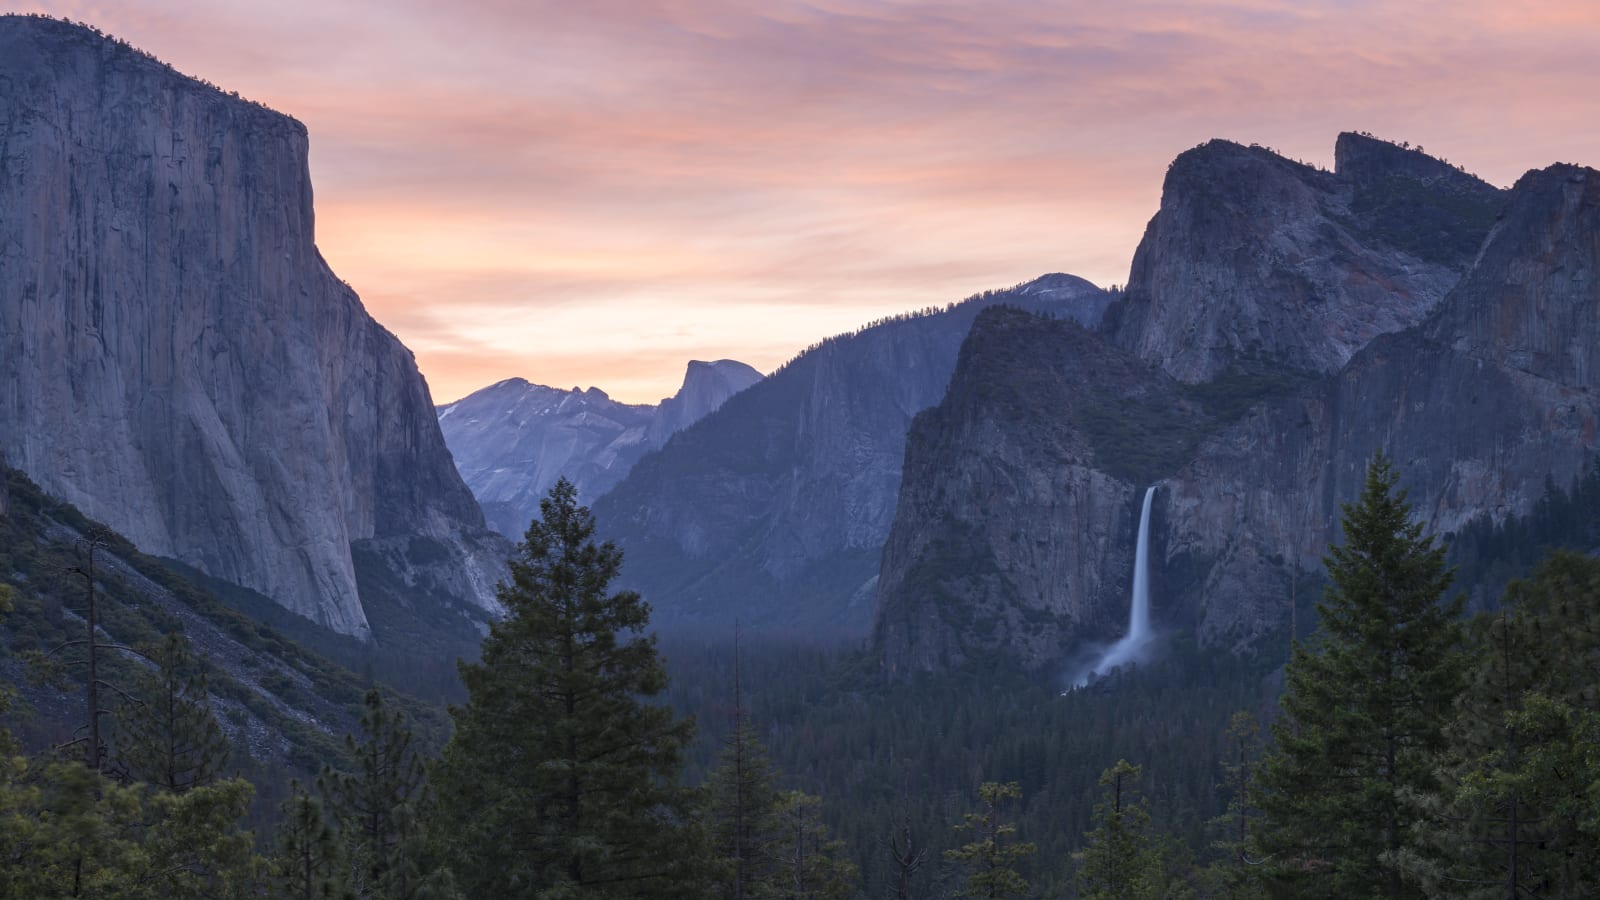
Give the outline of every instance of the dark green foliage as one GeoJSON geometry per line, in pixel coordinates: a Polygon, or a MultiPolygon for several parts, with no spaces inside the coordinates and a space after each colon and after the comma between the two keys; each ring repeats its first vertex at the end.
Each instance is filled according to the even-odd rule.
{"type": "Polygon", "coordinates": [[[279,895],[297,900],[346,900],[355,896],[348,886],[346,878],[347,869],[339,834],[328,816],[320,798],[307,792],[297,782],[291,782],[289,797],[281,808],[277,836],[277,853],[272,863],[273,881],[279,895]]]}
{"type": "Polygon", "coordinates": [[[239,826],[253,791],[248,783],[239,778],[177,794],[153,791],[142,785],[120,785],[77,761],[28,760],[0,756],[0,898],[103,897],[127,900],[225,900],[261,896],[262,861],[253,854],[253,836],[239,826]]]}
{"type": "MultiPolygon", "coordinates": [[[[50,657],[61,664],[62,678],[54,683],[24,683],[24,658],[85,637],[82,618],[83,584],[69,570],[83,563],[68,535],[98,533],[106,543],[97,556],[96,619],[104,640],[129,647],[160,647],[168,634],[182,633],[197,645],[222,649],[219,655],[199,663],[213,710],[233,744],[228,766],[252,781],[257,789],[247,824],[263,833],[270,833],[290,775],[310,778],[344,752],[337,735],[355,727],[368,681],[304,648],[270,626],[249,619],[154,558],[141,554],[126,540],[91,521],[73,507],[51,499],[19,471],[4,470],[10,502],[7,515],[0,517],[0,581],[18,585],[15,613],[0,622],[0,679],[9,679],[21,689],[9,728],[27,751],[63,744],[82,720],[61,715],[65,702],[83,710],[82,665],[72,646],[50,657]],[[265,745],[283,756],[258,761],[242,743],[251,729],[270,738],[265,745]],[[274,685],[293,701],[288,709],[263,691],[274,685]]],[[[126,716],[132,704],[114,704],[120,690],[134,695],[132,686],[150,664],[130,653],[105,652],[99,666],[101,680],[115,687],[102,693],[101,707],[126,716]]],[[[449,721],[443,710],[395,695],[391,704],[405,711],[422,750],[431,752],[443,744],[449,721]]]]}
{"type": "Polygon", "coordinates": [[[778,797],[771,817],[775,827],[775,839],[769,851],[774,868],[765,884],[760,887],[754,896],[792,900],[845,900],[851,896],[858,879],[856,867],[844,857],[844,842],[830,838],[829,828],[819,819],[820,798],[797,791],[784,791],[778,797]]]}
{"type": "Polygon", "coordinates": [[[1234,421],[1258,404],[1289,395],[1314,380],[1315,374],[1289,368],[1283,364],[1250,357],[1241,357],[1209,382],[1186,386],[1186,395],[1198,403],[1219,422],[1226,423],[1234,421]]]}
{"type": "Polygon", "coordinates": [[[1480,616],[1470,632],[1474,666],[1447,732],[1450,747],[1440,755],[1438,788],[1410,798],[1424,818],[1414,829],[1414,845],[1401,857],[1407,873],[1434,897],[1592,896],[1600,892],[1600,838],[1593,811],[1600,808],[1600,762],[1593,751],[1600,686],[1600,561],[1559,551],[1540,566],[1531,580],[1511,584],[1503,611],[1480,616]]]}
{"type": "Polygon", "coordinates": [[[986,900],[1028,895],[1030,884],[1016,868],[1024,860],[1037,852],[1036,844],[1018,841],[1016,824],[1006,821],[1000,807],[1004,800],[1022,797],[1020,784],[1016,782],[1001,783],[985,782],[978,789],[979,811],[964,813],[964,822],[955,829],[968,841],[960,846],[944,852],[944,859],[964,872],[964,884],[956,896],[986,900]]]}
{"type": "MultiPolygon", "coordinates": [[[[1040,896],[1064,896],[1071,886],[1070,856],[1090,828],[1100,772],[1119,758],[1141,755],[1146,764],[1144,784],[1156,825],[1200,848],[1207,844],[1206,821],[1225,811],[1229,795],[1218,787],[1218,769],[1231,744],[1225,734],[1232,710],[1265,710],[1275,690],[1265,677],[1280,662],[1209,651],[1180,636],[1150,665],[1063,697],[1056,679],[992,663],[976,663],[953,673],[885,685],[873,660],[774,638],[747,638],[743,672],[747,704],[759,709],[779,784],[822,797],[821,814],[860,870],[863,896],[894,897],[900,879],[890,843],[910,830],[914,846],[928,850],[924,865],[909,878],[910,897],[931,897],[958,880],[941,855],[957,843],[951,825],[967,810],[974,782],[1003,778],[1037,786],[1007,814],[1040,851],[1029,877],[1040,896]]],[[[733,667],[731,647],[672,642],[664,647],[673,674],[672,703],[705,722],[727,721],[727,688],[733,667]]],[[[691,759],[691,780],[713,769],[722,745],[713,737],[699,743],[691,759]]]]}
{"type": "Polygon", "coordinates": [[[512,580],[498,592],[506,613],[483,642],[482,662],[461,666],[470,700],[452,711],[458,726],[436,773],[440,812],[435,833],[444,844],[462,889],[471,897],[645,897],[694,895],[705,856],[689,792],[674,785],[693,722],[677,719],[670,709],[641,702],[662,692],[667,682],[652,638],[641,635],[650,611],[636,592],[608,593],[622,560],[614,545],[593,543],[594,519],[588,509],[577,505],[575,488],[563,479],[550,491],[511,564],[512,580]]]}
{"type": "Polygon", "coordinates": [[[707,803],[705,819],[713,852],[719,866],[720,896],[738,899],[757,896],[757,888],[769,880],[774,864],[773,847],[776,841],[778,793],[774,786],[769,756],[742,710],[737,707],[731,734],[726,738],[719,764],[707,783],[707,803]]]}
{"type": "Polygon", "coordinates": [[[1325,562],[1332,584],[1319,608],[1322,641],[1313,651],[1297,645],[1281,705],[1283,714],[1274,727],[1276,746],[1263,762],[1257,804],[1268,817],[1259,842],[1271,861],[1270,876],[1304,896],[1356,897],[1401,895],[1401,874],[1394,862],[1418,816],[1402,799],[1408,793],[1434,789],[1433,760],[1444,744],[1443,724],[1462,680],[1460,601],[1442,601],[1452,575],[1444,566],[1443,550],[1410,519],[1410,510],[1390,463],[1380,455],[1371,464],[1359,502],[1344,505],[1344,544],[1332,547],[1325,562]]]}
{"type": "Polygon", "coordinates": [[[1252,795],[1262,750],[1260,724],[1254,715],[1242,711],[1234,713],[1228,728],[1229,752],[1223,767],[1222,787],[1229,797],[1227,812],[1209,822],[1217,836],[1211,847],[1223,855],[1212,863],[1202,877],[1212,892],[1239,900],[1263,896],[1262,884],[1255,878],[1254,868],[1261,862],[1250,857],[1253,830],[1260,824],[1259,811],[1254,808],[1252,795]]]}
{"type": "Polygon", "coordinates": [[[211,709],[204,673],[182,634],[173,633],[148,654],[155,668],[141,669],[133,677],[130,691],[117,718],[117,758],[131,777],[177,794],[210,783],[226,767],[230,747],[211,709]]]}
{"type": "Polygon", "coordinates": [[[1360,183],[1350,205],[1358,234],[1410,253],[1425,261],[1448,265],[1459,265],[1476,253],[1506,202],[1503,192],[1450,187],[1397,174],[1376,181],[1360,183]]]}
{"type": "Polygon", "coordinates": [[[1100,776],[1101,798],[1095,809],[1095,828],[1085,835],[1085,848],[1077,857],[1077,879],[1080,898],[1091,900],[1157,900],[1168,896],[1163,848],[1151,825],[1150,813],[1136,786],[1141,773],[1140,767],[1121,759],[1100,776]]]}
{"type": "Polygon", "coordinates": [[[361,724],[362,740],[358,744],[353,735],[345,737],[354,772],[325,769],[318,783],[349,854],[349,881],[356,896],[403,900],[416,897],[424,879],[420,867],[422,852],[419,814],[428,800],[423,762],[404,717],[386,705],[381,690],[369,691],[361,724]]]}

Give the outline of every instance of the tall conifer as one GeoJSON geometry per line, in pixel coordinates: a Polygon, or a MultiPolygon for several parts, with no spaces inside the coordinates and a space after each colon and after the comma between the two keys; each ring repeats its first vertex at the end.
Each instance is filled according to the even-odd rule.
{"type": "Polygon", "coordinates": [[[595,543],[593,514],[576,503],[576,489],[563,478],[541,503],[541,518],[531,523],[511,565],[511,581],[497,592],[506,614],[484,639],[481,662],[460,666],[470,700],[452,711],[457,727],[436,774],[440,835],[462,891],[474,897],[703,897],[699,862],[705,857],[690,792],[675,785],[692,725],[662,705],[644,702],[665,690],[666,677],[652,637],[643,635],[650,609],[635,591],[610,592],[623,556],[611,542],[595,543]]]}
{"type": "Polygon", "coordinates": [[[1396,860],[1418,815],[1402,798],[1407,792],[1428,791],[1435,787],[1434,760],[1444,743],[1443,726],[1462,681],[1460,599],[1443,601],[1452,576],[1444,563],[1444,549],[1415,522],[1392,465],[1379,453],[1369,467],[1359,502],[1344,505],[1343,544],[1331,547],[1325,564],[1332,583],[1319,607],[1321,639],[1313,650],[1298,644],[1287,672],[1287,690],[1281,701],[1283,714],[1273,728],[1277,747],[1263,759],[1258,804],[1267,818],[1260,839],[1272,879],[1291,883],[1298,897],[1408,897],[1396,860]]]}
{"type": "Polygon", "coordinates": [[[130,775],[166,791],[180,793],[210,783],[227,765],[230,746],[211,710],[205,676],[185,637],[175,633],[167,635],[161,645],[148,655],[156,666],[141,670],[134,676],[131,697],[124,705],[117,732],[118,756],[130,775]]]}

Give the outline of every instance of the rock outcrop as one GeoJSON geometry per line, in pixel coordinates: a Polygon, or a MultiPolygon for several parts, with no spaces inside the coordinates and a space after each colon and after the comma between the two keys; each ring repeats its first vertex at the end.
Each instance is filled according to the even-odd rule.
{"type": "Polygon", "coordinates": [[[671,436],[719,407],[730,397],[761,379],[760,372],[735,360],[690,361],[681,390],[656,406],[618,403],[598,388],[561,390],[514,379],[500,382],[437,409],[440,426],[463,479],[480,502],[489,525],[505,536],[518,540],[539,510],[539,502],[560,477],[566,477],[578,489],[580,501],[590,505],[623,478],[642,455],[663,445],[671,436]]]}
{"type": "Polygon", "coordinates": [[[1418,152],[1348,132],[1337,139],[1335,173],[1289,161],[1263,148],[1216,140],[1179,155],[1167,172],[1160,208],[1136,251],[1124,300],[1108,314],[1107,335],[1114,341],[1187,383],[1207,382],[1227,372],[1292,369],[1323,373],[1336,371],[1372,338],[1417,324],[1437,305],[1465,270],[1504,201],[1502,191],[1418,152]]]}
{"type": "Polygon", "coordinates": [[[965,343],[949,390],[939,405],[916,416],[908,438],[905,469],[894,522],[883,552],[873,639],[892,671],[949,669],[976,655],[1001,650],[1033,666],[1055,662],[1075,638],[1115,636],[1125,619],[1134,546],[1127,537],[1137,526],[1142,485],[1192,453],[1207,417],[1199,403],[1185,396],[1182,384],[1075,324],[1002,308],[980,313],[965,343]]]}
{"type": "Polygon", "coordinates": [[[368,632],[351,557],[353,543],[426,537],[446,546],[466,603],[488,605],[505,542],[483,529],[481,512],[450,462],[426,387],[408,350],[366,314],[353,290],[330,271],[315,247],[306,132],[300,122],[188,78],[133,49],[81,27],[43,18],[0,17],[0,378],[0,450],[45,489],[131,538],[144,552],[179,559],[209,574],[254,589],[307,617],[347,635],[368,632]]]}
{"type": "Polygon", "coordinates": [[[882,547],[894,515],[905,452],[905,433],[914,415],[942,398],[964,337],[980,309],[1004,303],[1095,324],[1111,295],[1076,277],[1054,274],[1019,287],[876,325],[820,343],[641,460],[626,479],[594,505],[600,527],[626,550],[623,581],[643,592],[654,608],[652,622],[665,629],[726,629],[737,617],[746,624],[841,636],[860,636],[869,626],[882,547]]]}
{"type": "MultiPolygon", "coordinates": [[[[1530,173],[1495,203],[1499,218],[1476,246],[1463,251],[1479,217],[1478,198],[1460,208],[1460,221],[1443,221],[1438,208],[1419,208],[1426,225],[1408,231],[1398,218],[1383,226],[1398,235],[1433,234],[1461,268],[1452,290],[1417,323],[1368,340],[1332,373],[1296,380],[1298,366],[1262,367],[1191,385],[1128,364],[1091,335],[1024,318],[980,322],[965,347],[948,397],[913,428],[898,513],[884,557],[874,641],[890,674],[949,667],[976,655],[999,652],[1038,667],[1060,664],[1086,643],[1115,636],[1124,620],[1139,490],[1156,483],[1152,537],[1157,627],[1191,627],[1209,644],[1243,649],[1284,623],[1294,580],[1317,571],[1328,543],[1338,539],[1340,505],[1356,497],[1371,455],[1381,449],[1395,460],[1416,510],[1435,534],[1457,530],[1473,518],[1527,513],[1551,481],[1567,485],[1599,451],[1600,394],[1594,383],[1600,352],[1600,173],[1569,165],[1530,173]],[[1098,451],[1120,436],[1134,436],[1147,464],[1130,467],[1128,455],[1098,451]],[[1171,396],[1152,417],[1134,397],[1171,396]]],[[[1341,139],[1341,177],[1355,185],[1393,177],[1474,198],[1480,193],[1469,177],[1403,148],[1382,149],[1348,136],[1341,139]]],[[[1235,267],[1254,273],[1282,247],[1275,232],[1235,248],[1235,267]]],[[[1221,294],[1193,317],[1218,334],[1227,333],[1243,295],[1221,294]]],[[[1182,348],[1183,340],[1165,337],[1132,346],[1169,374],[1195,375],[1158,348],[1182,348]]],[[[1324,257],[1335,257],[1347,234],[1325,230],[1324,257]]],[[[1165,269],[1159,244],[1143,248],[1147,270],[1165,269]]],[[[1391,258],[1412,266],[1422,248],[1400,249],[1392,239],[1391,258]]],[[[1327,314],[1341,316],[1351,305],[1324,304],[1327,314]]],[[[1194,236],[1171,244],[1181,249],[1205,243],[1194,236]]]]}

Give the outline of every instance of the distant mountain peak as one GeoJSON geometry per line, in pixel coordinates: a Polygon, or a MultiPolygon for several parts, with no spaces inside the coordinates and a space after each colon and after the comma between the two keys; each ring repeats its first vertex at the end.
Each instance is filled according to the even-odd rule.
{"type": "Polygon", "coordinates": [[[482,506],[490,527],[514,539],[538,511],[538,502],[558,478],[565,477],[577,487],[582,501],[590,504],[626,475],[638,459],[722,404],[729,397],[763,377],[741,361],[689,361],[681,390],[658,405],[620,403],[599,387],[558,389],[515,378],[503,380],[437,409],[438,420],[461,475],[482,506]]]}

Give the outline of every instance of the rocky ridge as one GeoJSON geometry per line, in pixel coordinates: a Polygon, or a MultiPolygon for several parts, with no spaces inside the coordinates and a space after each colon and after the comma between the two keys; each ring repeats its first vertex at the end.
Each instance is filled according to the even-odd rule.
{"type": "Polygon", "coordinates": [[[263,594],[306,617],[344,634],[368,634],[351,547],[367,540],[396,545],[421,536],[445,549],[432,565],[457,592],[437,600],[488,608],[507,545],[483,527],[482,514],[451,463],[425,385],[408,350],[366,313],[353,290],[333,275],[316,248],[305,128],[297,121],[195,81],[133,49],[85,28],[41,17],[0,16],[0,375],[0,451],[47,490],[126,535],[146,552],[175,559],[263,594]]]}

